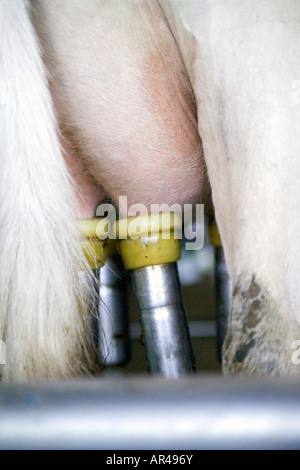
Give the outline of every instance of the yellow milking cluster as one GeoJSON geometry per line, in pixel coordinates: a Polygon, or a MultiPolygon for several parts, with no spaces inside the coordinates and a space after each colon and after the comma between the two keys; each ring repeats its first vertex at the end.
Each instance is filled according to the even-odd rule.
{"type": "Polygon", "coordinates": [[[100,361],[107,367],[126,364],[130,355],[128,348],[128,332],[124,323],[126,315],[126,299],[120,300],[120,286],[116,280],[118,276],[111,277],[106,268],[112,262],[115,252],[119,251],[125,268],[130,272],[135,297],[139,310],[149,372],[161,374],[172,379],[194,371],[194,359],[182,298],[176,262],[180,259],[182,222],[180,216],[173,213],[157,213],[149,215],[143,215],[119,220],[108,230],[106,218],[78,221],[82,247],[91,268],[97,269],[103,266],[100,272],[100,298],[102,285],[107,296],[105,301],[110,313],[102,312],[101,301],[99,307],[99,337],[98,346],[100,354],[100,361]],[[106,255],[110,261],[104,265],[106,255]],[[118,337],[124,338],[123,342],[117,341],[118,337]],[[111,296],[106,292],[110,288],[111,296]],[[161,330],[166,334],[162,338],[161,330]],[[105,338],[103,342],[103,332],[105,332],[105,338]],[[106,348],[107,343],[110,347],[106,348]]]}
{"type": "Polygon", "coordinates": [[[80,237],[80,242],[81,246],[89,265],[92,269],[96,269],[100,268],[104,265],[106,257],[107,245],[106,240],[100,238],[102,234],[103,236],[104,232],[100,218],[95,218],[93,219],[81,219],[77,221],[77,226],[79,231],[80,237]]]}
{"type": "MultiPolygon", "coordinates": [[[[103,267],[100,271],[100,290],[104,286],[103,294],[107,293],[106,305],[111,313],[103,312],[99,304],[99,338],[98,347],[104,364],[109,367],[126,363],[128,359],[128,333],[124,322],[126,315],[126,299],[120,300],[120,286],[117,280],[119,275],[112,277],[107,270],[118,252],[121,256],[124,266],[130,273],[135,299],[139,310],[149,372],[162,374],[170,378],[176,378],[184,374],[193,372],[195,367],[191,341],[184,309],[177,263],[181,256],[182,220],[177,213],[157,213],[121,219],[117,221],[110,228],[107,218],[84,219],[78,221],[78,227],[81,237],[81,245],[90,267],[94,270],[103,267]],[[105,331],[105,340],[102,342],[102,330],[105,331]],[[115,338],[124,338],[123,344],[115,338]],[[110,344],[110,349],[105,348],[105,344],[110,344]]],[[[210,225],[211,243],[217,247],[222,246],[216,225],[210,225]]]]}
{"type": "Polygon", "coordinates": [[[111,236],[105,239],[109,231],[107,219],[98,218],[78,220],[78,227],[81,237],[81,245],[89,264],[92,269],[100,268],[104,263],[108,252],[116,249],[119,244],[119,250],[125,266],[128,270],[178,261],[180,257],[181,245],[180,241],[181,225],[181,217],[173,213],[155,213],[157,214],[144,215],[121,219],[115,223],[110,232],[111,236]]]}
{"type": "MultiPolygon", "coordinates": [[[[179,261],[181,252],[181,246],[179,234],[181,233],[182,225],[181,217],[173,213],[157,213],[153,214],[137,216],[118,220],[112,227],[108,227],[108,222],[106,218],[83,219],[77,221],[79,231],[81,236],[81,245],[84,253],[89,264],[92,269],[96,269],[103,266],[107,255],[114,253],[119,250],[125,266],[127,270],[179,261]],[[107,237],[110,232],[111,236],[107,237]]],[[[209,233],[211,244],[216,247],[221,247],[222,245],[216,222],[209,224],[209,233]]]]}

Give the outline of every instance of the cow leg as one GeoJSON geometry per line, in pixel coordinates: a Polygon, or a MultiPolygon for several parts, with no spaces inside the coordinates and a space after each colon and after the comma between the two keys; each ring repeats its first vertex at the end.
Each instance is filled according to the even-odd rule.
{"type": "Polygon", "coordinates": [[[230,374],[299,374],[300,370],[292,361],[293,341],[300,338],[300,307],[299,284],[300,219],[299,215],[300,193],[299,177],[300,171],[300,108],[294,95],[294,86],[300,75],[299,57],[300,41],[300,7],[296,2],[279,0],[272,2],[222,1],[213,1],[185,6],[180,2],[161,2],[182,52],[195,91],[198,107],[199,132],[202,138],[206,163],[211,184],[216,215],[233,284],[232,310],[224,350],[224,371],[230,374]]]}

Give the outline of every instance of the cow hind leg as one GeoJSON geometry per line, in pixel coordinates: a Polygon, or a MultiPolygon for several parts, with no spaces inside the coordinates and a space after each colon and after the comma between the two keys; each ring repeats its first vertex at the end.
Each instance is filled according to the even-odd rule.
{"type": "MultiPolygon", "coordinates": [[[[47,81],[47,76],[39,51],[39,45],[28,14],[28,2],[21,0],[14,1],[4,0],[0,5],[0,67],[6,90],[4,106],[0,106],[2,125],[0,130],[1,150],[0,183],[0,243],[1,247],[0,266],[0,339],[6,343],[6,364],[2,366],[1,374],[4,381],[23,381],[50,378],[65,377],[87,373],[93,368],[94,362],[87,308],[87,290],[78,277],[78,269],[87,270],[87,280],[92,283],[92,277],[80,247],[75,219],[79,212],[69,171],[64,161],[57,133],[57,127],[47,81]]],[[[82,214],[86,213],[87,209],[81,209],[82,214]]]]}
{"type": "Polygon", "coordinates": [[[299,370],[292,360],[293,344],[300,332],[298,324],[291,318],[285,319],[278,303],[272,299],[272,294],[254,274],[249,276],[243,274],[236,281],[233,292],[232,309],[229,322],[227,334],[223,349],[223,367],[226,375],[272,375],[299,374],[299,370]]]}
{"type": "Polygon", "coordinates": [[[226,374],[253,374],[257,375],[300,374],[299,365],[293,359],[295,340],[300,340],[300,308],[299,285],[300,220],[299,216],[300,194],[299,177],[300,171],[299,148],[300,111],[297,88],[299,78],[300,14],[299,4],[291,0],[278,0],[267,2],[240,0],[197,2],[186,5],[179,1],[160,0],[160,3],[177,40],[193,86],[198,108],[198,128],[201,136],[216,216],[233,285],[232,309],[224,349],[224,370],[226,374]]]}

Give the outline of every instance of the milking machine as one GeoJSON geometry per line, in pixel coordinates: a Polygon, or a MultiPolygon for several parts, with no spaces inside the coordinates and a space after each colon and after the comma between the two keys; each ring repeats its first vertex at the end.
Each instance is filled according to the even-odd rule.
{"type": "MultiPolygon", "coordinates": [[[[93,330],[101,364],[107,369],[126,365],[130,359],[129,319],[126,283],[129,272],[139,313],[142,331],[142,341],[145,346],[146,356],[149,372],[171,378],[178,377],[196,369],[189,331],[184,308],[177,266],[181,253],[181,246],[179,234],[181,230],[181,218],[172,213],[159,213],[122,219],[118,220],[110,230],[110,238],[104,240],[108,233],[106,218],[99,218],[78,221],[78,225],[82,238],[81,244],[89,264],[95,275],[94,295],[91,304],[93,330]]],[[[209,224],[209,236],[215,252],[215,302],[217,333],[217,352],[220,363],[222,359],[222,348],[226,334],[231,302],[231,281],[227,270],[221,241],[216,223],[209,224]]]]}
{"type": "Polygon", "coordinates": [[[107,245],[107,253],[105,265],[101,268],[99,278],[99,292],[98,315],[99,315],[97,340],[101,363],[107,368],[120,367],[124,366],[130,361],[131,355],[131,351],[129,333],[129,317],[127,293],[127,280],[128,276],[118,252],[118,245],[116,240],[108,240],[107,245]]]}
{"type": "MultiPolygon", "coordinates": [[[[181,219],[173,214],[162,213],[119,220],[113,228],[113,235],[118,239],[120,252],[125,268],[130,273],[137,306],[139,310],[142,330],[142,340],[145,345],[147,364],[150,373],[159,374],[169,378],[175,378],[195,370],[194,359],[188,326],[184,309],[177,267],[177,262],[180,258],[181,248],[180,239],[176,235],[181,226],[181,219]]],[[[117,253],[117,239],[100,240],[106,234],[101,219],[78,221],[82,240],[82,246],[90,266],[94,270],[95,278],[100,280],[100,288],[98,297],[98,318],[93,317],[95,336],[99,352],[100,362],[107,367],[122,366],[130,360],[130,344],[128,330],[128,313],[125,283],[124,284],[125,272],[117,253]]],[[[91,304],[91,311],[95,310],[91,304]]]]}
{"type": "Polygon", "coordinates": [[[115,233],[120,241],[120,251],[126,269],[130,272],[136,301],[140,314],[143,341],[145,345],[146,355],[149,371],[170,378],[177,378],[195,369],[190,336],[182,299],[181,289],[176,262],[180,259],[181,248],[180,239],[176,236],[177,230],[181,228],[181,219],[174,214],[160,213],[119,220],[115,225],[115,233]]]}
{"type": "Polygon", "coordinates": [[[117,252],[117,240],[106,239],[108,227],[106,219],[102,218],[97,218],[93,219],[82,219],[77,222],[81,237],[81,245],[84,253],[89,265],[93,271],[94,277],[94,283],[90,300],[91,319],[94,335],[94,341],[98,351],[100,364],[108,369],[110,368],[124,366],[130,359],[130,347],[128,323],[128,315],[126,287],[124,280],[125,276],[125,271],[121,260],[117,252]]]}

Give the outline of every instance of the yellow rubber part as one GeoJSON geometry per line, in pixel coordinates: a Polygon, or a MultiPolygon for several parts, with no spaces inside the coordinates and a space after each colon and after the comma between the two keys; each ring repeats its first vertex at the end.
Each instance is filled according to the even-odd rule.
{"type": "Polygon", "coordinates": [[[143,267],[156,265],[178,261],[180,258],[181,247],[180,240],[172,239],[168,240],[164,240],[158,237],[155,239],[145,239],[141,238],[136,240],[129,239],[120,241],[120,249],[121,255],[125,266],[128,270],[141,268],[143,267]]]}
{"type": "Polygon", "coordinates": [[[222,244],[220,236],[216,222],[212,222],[209,226],[209,233],[210,241],[212,245],[218,248],[222,247],[222,244]]]}
{"type": "Polygon", "coordinates": [[[77,220],[77,225],[79,232],[81,236],[80,243],[88,263],[91,269],[97,269],[101,267],[105,264],[106,254],[106,249],[107,241],[101,238],[105,238],[107,235],[107,229],[106,224],[102,223],[102,218],[95,218],[93,219],[81,219],[77,220]]]}
{"type": "Polygon", "coordinates": [[[103,239],[107,238],[107,235],[109,232],[108,222],[106,218],[102,217],[90,219],[77,219],[77,225],[80,235],[85,238],[96,238],[103,239]]]}
{"type": "Polygon", "coordinates": [[[96,269],[100,268],[105,264],[106,254],[106,241],[102,240],[90,238],[87,238],[80,241],[82,249],[84,253],[89,265],[92,269],[96,269]]]}
{"type": "Polygon", "coordinates": [[[145,216],[145,215],[126,219],[122,219],[117,222],[114,227],[114,233],[120,240],[120,252],[125,266],[128,270],[178,261],[181,255],[181,244],[179,236],[177,234],[182,226],[181,219],[178,215],[171,213],[159,213],[145,216]]]}

